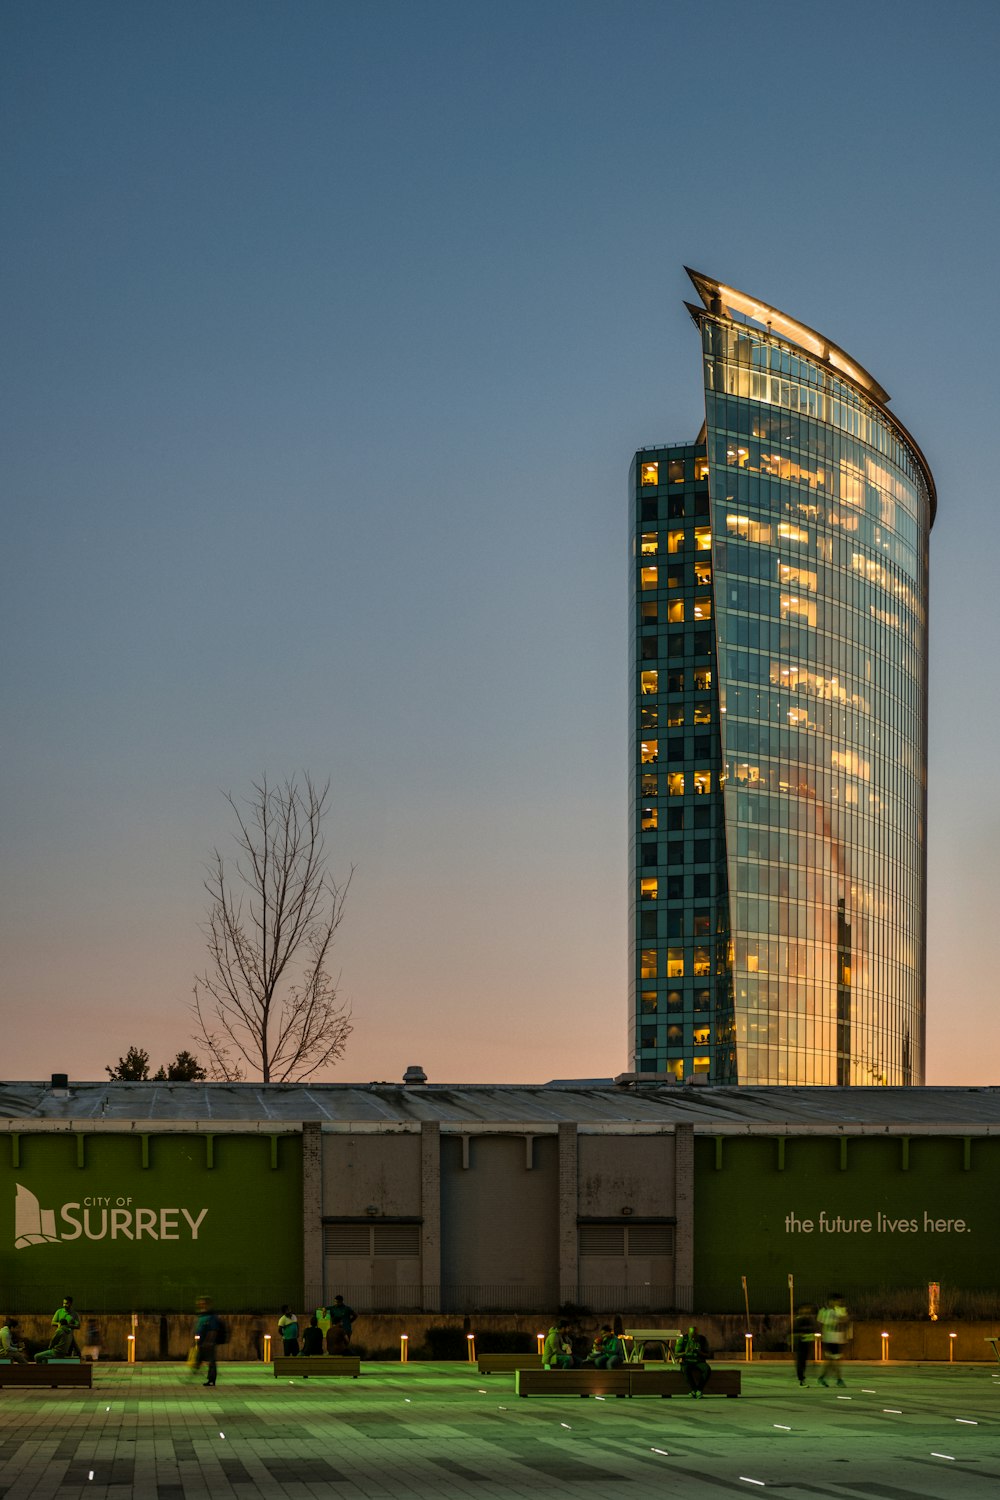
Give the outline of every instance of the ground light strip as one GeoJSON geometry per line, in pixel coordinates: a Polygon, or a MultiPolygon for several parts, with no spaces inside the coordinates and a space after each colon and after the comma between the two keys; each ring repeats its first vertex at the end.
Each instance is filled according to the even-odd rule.
{"type": "Polygon", "coordinates": [[[765,1482],[751,1477],[741,1475],[739,1477],[742,1481],[764,1487],[765,1482]]]}
{"type": "Polygon", "coordinates": [[[954,1456],[938,1452],[932,1451],[930,1455],[951,1461],[954,1461],[954,1456]]]}

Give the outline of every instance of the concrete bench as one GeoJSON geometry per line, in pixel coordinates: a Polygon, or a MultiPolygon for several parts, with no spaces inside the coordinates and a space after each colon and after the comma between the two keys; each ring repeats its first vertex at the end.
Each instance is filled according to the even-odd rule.
{"type": "Polygon", "coordinates": [[[515,1392],[519,1397],[536,1396],[615,1396],[628,1397],[629,1393],[630,1369],[624,1366],[613,1370],[588,1368],[548,1370],[519,1368],[515,1373],[515,1392]]]}
{"type": "Polygon", "coordinates": [[[275,1378],[284,1377],[308,1378],[313,1377],[347,1377],[356,1379],[360,1374],[360,1356],[332,1356],[328,1355],[300,1356],[276,1356],[273,1361],[273,1373],[275,1378]]]}
{"type": "Polygon", "coordinates": [[[12,1361],[0,1361],[0,1386],[79,1387],[92,1388],[93,1367],[91,1363],[74,1359],[70,1361],[53,1360],[39,1363],[23,1364],[12,1361]]]}
{"type": "MultiPolygon", "coordinates": [[[[631,1382],[629,1394],[633,1396],[657,1396],[667,1398],[674,1396],[688,1396],[691,1391],[681,1368],[666,1368],[637,1370],[631,1365],[631,1382]]],[[[704,1392],[704,1396],[723,1396],[732,1398],[741,1396],[741,1371],[737,1369],[712,1367],[712,1372],[704,1392]]]]}
{"type": "Polygon", "coordinates": [[[503,1353],[485,1353],[478,1355],[477,1368],[479,1374],[512,1373],[519,1369],[542,1369],[542,1355],[536,1352],[519,1354],[503,1353]]]}

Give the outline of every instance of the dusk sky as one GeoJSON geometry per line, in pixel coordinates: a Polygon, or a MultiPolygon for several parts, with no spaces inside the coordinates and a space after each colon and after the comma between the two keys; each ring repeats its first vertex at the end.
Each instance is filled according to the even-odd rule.
{"type": "Polygon", "coordinates": [[[417,1062],[435,1083],[611,1076],[626,1067],[627,470],[637,446],[694,439],[703,416],[699,339],[686,311],[686,263],[778,306],[829,336],[874,374],[931,462],[940,496],[931,554],[928,1082],[1000,1083],[996,937],[1000,863],[997,483],[1000,199],[1000,9],[995,0],[843,4],[435,0],[169,0],[7,0],[0,24],[3,504],[3,1076],[95,1078],[134,1042],[162,1061],[191,1044],[191,982],[204,961],[205,861],[232,824],[222,793],[306,770],[332,787],[328,837],[334,873],[357,867],[337,954],[356,1029],[332,1080],[394,1080],[417,1062]]]}

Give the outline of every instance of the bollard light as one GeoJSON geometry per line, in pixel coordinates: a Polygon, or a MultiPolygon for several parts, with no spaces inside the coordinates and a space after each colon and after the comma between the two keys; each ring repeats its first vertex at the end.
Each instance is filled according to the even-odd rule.
{"type": "Polygon", "coordinates": [[[751,1362],[753,1358],[753,1334],[748,1331],[745,1335],[745,1362],[751,1362]]]}
{"type": "Polygon", "coordinates": [[[134,1333],[127,1336],[127,1361],[130,1365],[135,1363],[135,1344],[136,1342],[134,1333]]]}
{"type": "Polygon", "coordinates": [[[883,1362],[887,1362],[889,1358],[889,1341],[890,1335],[888,1331],[882,1331],[881,1336],[881,1358],[883,1362]]]}
{"type": "Polygon", "coordinates": [[[271,1362],[271,1354],[272,1336],[268,1333],[264,1333],[262,1343],[262,1358],[263,1362],[267,1363],[271,1362]]]}
{"type": "Polygon", "coordinates": [[[467,1341],[468,1363],[476,1363],[475,1335],[471,1333],[466,1335],[467,1341]]]}
{"type": "Polygon", "coordinates": [[[401,1363],[408,1363],[408,1334],[402,1333],[400,1339],[400,1359],[401,1363]]]}
{"type": "Polygon", "coordinates": [[[954,1354],[954,1341],[957,1337],[957,1333],[951,1332],[949,1335],[949,1362],[953,1362],[954,1354]]]}
{"type": "Polygon", "coordinates": [[[821,1361],[822,1351],[822,1336],[820,1332],[816,1332],[813,1336],[814,1340],[814,1353],[813,1357],[816,1362],[821,1361]]]}
{"type": "Polygon", "coordinates": [[[542,1333],[536,1333],[537,1347],[537,1351],[540,1356],[543,1354],[544,1348],[545,1335],[542,1333]]]}

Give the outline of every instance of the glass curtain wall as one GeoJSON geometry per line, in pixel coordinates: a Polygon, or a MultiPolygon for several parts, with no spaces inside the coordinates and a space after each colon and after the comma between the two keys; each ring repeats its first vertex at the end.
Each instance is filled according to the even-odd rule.
{"type": "Polygon", "coordinates": [[[924,1079],[927,576],[931,499],[921,464],[883,408],[820,361],[772,334],[708,312],[700,317],[703,341],[733,967],[738,1081],[761,1084],[913,1084],[924,1079]]]}
{"type": "Polygon", "coordinates": [[[639,450],[631,474],[630,1050],[636,1072],[752,1084],[918,1084],[924,1077],[927,570],[934,483],[915,444],[886,410],[882,390],[842,354],[860,384],[790,339],[733,316],[716,300],[709,309],[692,308],[703,340],[707,424],[697,443],[639,450]]]}

